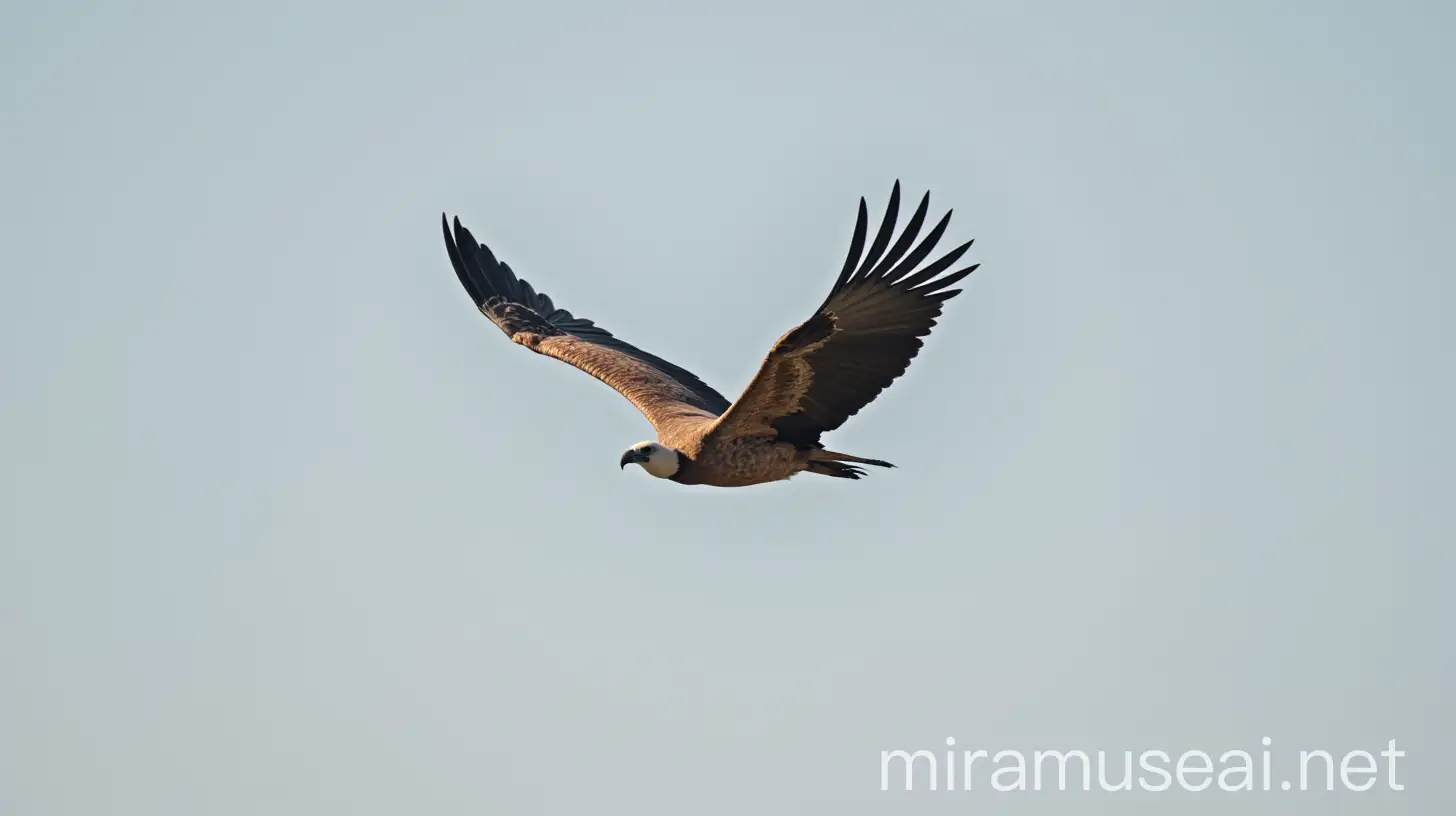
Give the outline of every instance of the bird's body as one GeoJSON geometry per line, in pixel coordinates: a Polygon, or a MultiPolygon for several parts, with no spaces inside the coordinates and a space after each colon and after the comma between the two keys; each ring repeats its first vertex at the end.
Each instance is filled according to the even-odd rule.
{"type": "Polygon", "coordinates": [[[916,269],[934,247],[948,223],[949,212],[912,251],[929,203],[927,194],[895,245],[889,248],[900,198],[897,182],[883,223],[861,263],[869,223],[863,198],[849,255],[833,291],[812,317],[779,339],[738,401],[731,403],[688,371],[622,341],[589,321],[575,317],[515,274],[455,220],[453,236],[448,223],[443,224],[446,245],[458,277],[481,311],[516,343],[587,372],[621,393],[643,413],[657,431],[657,441],[636,444],[624,454],[619,465],[639,464],[652,475],[690,485],[738,487],[783,480],[805,471],[856,480],[865,473],[858,465],[894,467],[886,462],[827,451],[819,436],[840,426],[906,370],[940,313],[942,303],[960,291],[944,288],[974,271],[975,265],[937,278],[971,246],[969,241],[923,269],[916,269]]]}
{"type": "Polygon", "coordinates": [[[670,437],[658,440],[680,454],[679,471],[667,477],[684,484],[700,484],[722,487],[736,487],[786,479],[803,470],[807,463],[807,452],[800,451],[790,444],[771,440],[742,437],[715,438],[712,432],[712,423],[701,423],[696,428],[689,426],[675,439],[670,437]]]}

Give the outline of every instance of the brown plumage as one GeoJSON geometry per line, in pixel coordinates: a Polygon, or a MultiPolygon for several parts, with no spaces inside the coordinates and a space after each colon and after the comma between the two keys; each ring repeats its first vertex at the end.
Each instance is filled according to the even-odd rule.
{"type": "Polygon", "coordinates": [[[683,483],[732,487],[782,480],[804,471],[857,480],[865,473],[858,465],[894,467],[887,462],[824,450],[820,436],[841,426],[907,370],[942,311],[943,303],[962,290],[946,288],[973,272],[977,264],[943,275],[972,246],[969,241],[920,269],[948,227],[949,212],[916,244],[930,201],[927,193],[892,247],[900,200],[900,185],[896,181],[880,228],[866,251],[869,212],[862,197],[851,245],[836,285],[813,315],[777,341],[738,400],[732,403],[687,370],[622,341],[589,320],[577,318],[520,278],[455,219],[453,232],[442,214],[442,227],[449,257],[459,279],[480,310],[516,343],[579,368],[623,394],[653,425],[659,440],[637,444],[623,455],[620,464],[639,463],[651,474],[683,483]]]}

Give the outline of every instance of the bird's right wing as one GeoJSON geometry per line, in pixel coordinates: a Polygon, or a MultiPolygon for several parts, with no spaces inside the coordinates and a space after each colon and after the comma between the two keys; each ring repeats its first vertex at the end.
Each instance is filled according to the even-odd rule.
{"type": "Polygon", "coordinates": [[[688,371],[614,337],[610,332],[555,306],[549,296],[534,289],[526,280],[517,277],[508,265],[497,260],[489,248],[479,242],[454,218],[454,235],[442,213],[442,228],[447,249],[457,276],[481,312],[515,342],[541,354],[561,360],[597,378],[626,397],[662,433],[664,428],[680,421],[710,419],[726,411],[729,401],[688,371]]]}

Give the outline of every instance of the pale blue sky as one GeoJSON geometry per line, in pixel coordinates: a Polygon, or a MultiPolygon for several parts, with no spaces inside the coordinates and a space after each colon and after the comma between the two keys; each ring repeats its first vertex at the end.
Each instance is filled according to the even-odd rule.
{"type": "Polygon", "coordinates": [[[1454,202],[1453,10],[1443,3],[743,3],[725,4],[11,3],[0,8],[0,223],[6,284],[0,525],[0,814],[747,814],[982,813],[1450,813],[1452,541],[1454,202]],[[900,464],[858,483],[812,478],[738,492],[676,486],[616,466],[621,450],[652,432],[626,401],[580,373],[512,346],[474,310],[449,269],[437,221],[448,210],[557,301],[737,395],[774,339],[810,313],[838,272],[861,194],[877,217],[894,179],[955,213],[947,242],[975,238],[975,274],[907,375],[830,439],[836,447],[900,464]],[[965,749],[1210,750],[1381,749],[1394,738],[1408,751],[1406,792],[1324,794],[880,793],[879,751],[939,747],[950,735],[965,749]]]}

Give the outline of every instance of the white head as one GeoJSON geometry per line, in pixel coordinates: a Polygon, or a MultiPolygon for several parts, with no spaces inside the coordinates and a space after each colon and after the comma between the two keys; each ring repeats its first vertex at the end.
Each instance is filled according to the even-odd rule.
{"type": "Polygon", "coordinates": [[[676,474],[680,466],[680,453],[676,450],[653,441],[639,442],[624,453],[620,461],[621,469],[628,464],[639,464],[646,472],[658,478],[668,478],[676,474]]]}

